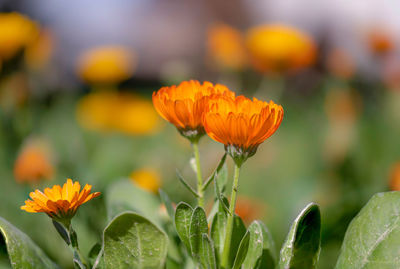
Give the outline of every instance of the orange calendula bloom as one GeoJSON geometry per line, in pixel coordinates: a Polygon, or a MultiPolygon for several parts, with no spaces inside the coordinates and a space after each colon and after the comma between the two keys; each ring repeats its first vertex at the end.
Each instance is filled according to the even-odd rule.
{"type": "Polygon", "coordinates": [[[276,24],[269,25],[264,25],[252,28],[247,32],[246,45],[255,69],[261,72],[267,72],[278,73],[297,70],[308,66],[315,62],[316,54],[316,45],[312,38],[307,34],[295,28],[288,26],[276,24]]]}
{"type": "Polygon", "coordinates": [[[59,185],[55,185],[51,188],[45,188],[44,193],[39,190],[30,193],[30,197],[32,200],[29,199],[25,201],[25,205],[21,206],[21,209],[31,213],[45,212],[49,217],[62,222],[66,220],[70,220],[75,214],[79,206],[100,195],[99,192],[90,193],[92,186],[87,184],[84,187],[80,192],[81,186],[78,182],[74,182],[70,179],[67,179],[67,182],[62,187],[59,185]]]}
{"type": "Polygon", "coordinates": [[[205,133],[202,121],[203,114],[208,107],[210,99],[219,96],[227,96],[234,97],[235,94],[229,90],[226,86],[219,84],[214,85],[207,81],[202,84],[195,80],[191,80],[189,81],[184,81],[177,86],[163,87],[158,91],[153,93],[152,97],[154,106],[158,113],[166,120],[175,125],[175,126],[182,135],[193,141],[197,140],[205,133]]]}
{"type": "Polygon", "coordinates": [[[272,101],[268,102],[261,101],[255,98],[251,100],[243,96],[239,96],[235,98],[223,97],[215,98],[204,116],[203,121],[204,126],[207,133],[211,138],[218,142],[223,143],[228,154],[230,154],[239,167],[250,156],[254,155],[259,145],[273,134],[279,127],[283,118],[284,112],[282,106],[276,104],[272,101]]]}

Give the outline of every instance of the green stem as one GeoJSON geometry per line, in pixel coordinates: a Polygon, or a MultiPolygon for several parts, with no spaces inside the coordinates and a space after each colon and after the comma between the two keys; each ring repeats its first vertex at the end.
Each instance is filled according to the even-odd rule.
{"type": "Polygon", "coordinates": [[[230,214],[229,214],[227,222],[225,237],[224,247],[223,251],[221,264],[222,268],[227,269],[229,268],[229,256],[231,244],[233,225],[235,210],[236,203],[236,199],[238,188],[239,175],[240,171],[240,166],[236,165],[235,163],[234,177],[234,181],[233,181],[231,197],[229,209],[230,214]]]}
{"type": "Polygon", "coordinates": [[[204,208],[204,201],[203,186],[203,182],[201,170],[199,152],[198,145],[198,141],[196,141],[192,142],[196,165],[197,183],[197,192],[199,196],[198,199],[198,205],[204,208]]]}
{"type": "Polygon", "coordinates": [[[75,231],[72,227],[72,225],[69,225],[68,229],[70,240],[71,242],[70,247],[73,252],[74,259],[76,259],[84,268],[88,268],[88,265],[85,260],[79,249],[77,237],[77,235],[75,231]]]}

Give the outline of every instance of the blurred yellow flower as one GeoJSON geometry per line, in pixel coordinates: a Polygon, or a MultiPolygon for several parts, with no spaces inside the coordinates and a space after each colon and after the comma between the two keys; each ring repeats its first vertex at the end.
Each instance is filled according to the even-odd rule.
{"type": "Polygon", "coordinates": [[[277,24],[271,24],[269,25],[263,25],[252,28],[248,31],[246,39],[246,46],[250,55],[251,61],[255,69],[261,72],[266,72],[277,73],[297,70],[309,66],[314,63],[316,56],[316,46],[314,40],[307,34],[293,27],[277,24]]]}
{"type": "Polygon", "coordinates": [[[33,42],[26,48],[25,55],[25,61],[28,66],[33,69],[39,69],[43,67],[48,62],[52,55],[54,48],[54,37],[52,33],[49,29],[43,29],[40,33],[37,39],[33,42]]]}
{"type": "Polygon", "coordinates": [[[34,41],[37,37],[39,32],[39,28],[37,24],[25,16],[21,14],[13,12],[14,13],[0,13],[0,57],[6,61],[14,56],[20,51],[24,49],[34,41]]]}
{"type": "Polygon", "coordinates": [[[14,176],[17,182],[22,183],[36,183],[41,180],[46,179],[51,179],[54,174],[54,168],[51,161],[49,149],[47,145],[43,143],[35,142],[31,142],[23,147],[16,160],[14,164],[14,176]]]}
{"type": "Polygon", "coordinates": [[[98,91],[83,97],[78,103],[77,108],[77,118],[79,122],[84,128],[100,131],[116,131],[127,134],[140,135],[150,134],[155,132],[158,130],[160,122],[156,112],[153,107],[151,101],[135,95],[126,93],[121,93],[110,91],[98,91]]]}
{"type": "Polygon", "coordinates": [[[153,193],[158,193],[158,191],[161,185],[161,177],[159,173],[156,170],[152,169],[141,169],[135,171],[130,174],[130,179],[138,186],[143,189],[153,193]]]}
{"type": "Polygon", "coordinates": [[[241,33],[236,29],[230,26],[225,24],[220,23],[211,26],[208,31],[207,40],[208,53],[215,63],[221,68],[236,70],[243,68],[245,64],[247,59],[244,44],[244,39],[241,33]]]}
{"type": "Polygon", "coordinates": [[[395,191],[400,191],[400,162],[397,162],[392,165],[389,176],[389,184],[390,190],[395,191]]]}
{"type": "Polygon", "coordinates": [[[80,58],[78,64],[78,74],[86,81],[93,84],[115,84],[129,78],[133,74],[135,66],[135,54],[122,46],[105,46],[103,47],[99,47],[86,51],[80,58]]]}

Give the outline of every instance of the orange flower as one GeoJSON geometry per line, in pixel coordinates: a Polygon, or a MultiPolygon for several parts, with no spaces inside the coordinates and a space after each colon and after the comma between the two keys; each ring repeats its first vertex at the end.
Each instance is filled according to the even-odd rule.
{"type": "Polygon", "coordinates": [[[389,184],[390,190],[395,191],[400,191],[400,162],[397,162],[393,164],[390,170],[389,180],[389,184]]]}
{"type": "Polygon", "coordinates": [[[224,24],[216,24],[209,29],[207,38],[208,43],[207,43],[210,56],[212,57],[216,64],[224,68],[236,70],[243,68],[245,64],[246,60],[246,54],[242,34],[236,29],[228,25],[224,24]]]}
{"type": "Polygon", "coordinates": [[[62,187],[58,185],[54,185],[53,188],[45,188],[44,193],[39,190],[30,193],[30,197],[32,200],[29,199],[25,201],[25,205],[21,206],[21,209],[31,213],[45,212],[50,217],[62,222],[66,220],[70,220],[75,214],[78,208],[83,204],[100,195],[99,192],[90,193],[92,186],[87,184],[84,187],[80,192],[81,186],[78,182],[73,183],[72,179],[67,179],[67,181],[62,187]]]}
{"type": "Polygon", "coordinates": [[[39,143],[30,143],[24,147],[15,162],[14,167],[14,176],[17,182],[21,183],[24,182],[28,182],[32,183],[37,182],[43,179],[51,179],[54,173],[54,169],[49,157],[50,154],[46,148],[46,145],[42,145],[39,143]]]}
{"type": "Polygon", "coordinates": [[[282,106],[275,104],[272,100],[268,103],[254,98],[251,100],[243,96],[239,96],[235,98],[225,97],[215,98],[210,106],[209,110],[205,114],[203,120],[205,130],[210,137],[216,141],[224,144],[227,153],[231,155],[239,167],[248,157],[250,157],[255,154],[257,147],[277,130],[282,121],[284,112],[282,106]]]}
{"type": "Polygon", "coordinates": [[[262,72],[272,72],[278,73],[287,71],[291,71],[306,67],[314,63],[316,56],[316,47],[312,38],[307,34],[302,32],[295,28],[288,26],[276,24],[264,25],[252,28],[248,32],[246,40],[246,45],[255,69],[262,72]]]}
{"type": "Polygon", "coordinates": [[[330,72],[337,77],[344,79],[350,79],[354,74],[356,70],[355,69],[355,64],[353,59],[349,53],[342,49],[334,49],[329,52],[327,59],[327,67],[330,72]]]}
{"type": "Polygon", "coordinates": [[[166,120],[175,125],[175,126],[182,135],[193,141],[199,139],[204,133],[204,128],[202,122],[203,113],[207,109],[209,101],[212,96],[229,96],[233,97],[234,93],[230,91],[227,87],[220,84],[213,85],[212,83],[206,81],[202,84],[195,80],[191,80],[189,81],[183,81],[179,86],[163,87],[158,91],[153,93],[152,97],[154,106],[158,113],[166,120]]]}
{"type": "Polygon", "coordinates": [[[246,224],[250,224],[253,220],[262,218],[263,216],[263,212],[264,212],[266,208],[265,204],[262,203],[262,201],[258,201],[244,196],[239,196],[237,200],[235,211],[236,214],[241,217],[246,224]]]}

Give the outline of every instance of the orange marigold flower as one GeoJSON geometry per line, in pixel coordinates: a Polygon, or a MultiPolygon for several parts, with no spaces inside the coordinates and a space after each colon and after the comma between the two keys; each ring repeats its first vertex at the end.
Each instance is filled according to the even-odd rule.
{"type": "Polygon", "coordinates": [[[229,90],[226,86],[219,84],[214,85],[207,81],[202,84],[195,80],[188,81],[184,81],[177,86],[163,87],[158,91],[153,93],[152,97],[154,106],[158,113],[166,120],[175,125],[175,126],[181,134],[192,141],[197,140],[205,133],[202,121],[203,114],[207,107],[212,96],[229,96],[234,97],[235,94],[229,90]]]}
{"type": "Polygon", "coordinates": [[[383,55],[393,50],[394,50],[395,46],[394,42],[393,37],[389,32],[387,29],[379,29],[378,28],[371,30],[368,34],[367,39],[368,37],[368,43],[370,50],[374,53],[378,55],[383,55]]]}
{"type": "Polygon", "coordinates": [[[14,165],[14,176],[17,182],[21,183],[23,182],[34,183],[39,181],[43,179],[51,179],[54,174],[54,168],[51,162],[50,153],[48,149],[46,144],[38,143],[32,143],[32,142],[25,146],[24,146],[17,158],[14,165]]]}
{"type": "Polygon", "coordinates": [[[269,72],[278,73],[288,71],[292,71],[306,67],[314,63],[316,56],[316,45],[312,38],[307,34],[295,28],[288,26],[276,24],[264,25],[252,28],[247,32],[246,45],[255,69],[262,72],[269,72]]]}
{"type": "Polygon", "coordinates": [[[51,188],[45,188],[44,193],[39,190],[30,193],[30,197],[32,200],[29,199],[25,201],[25,205],[21,206],[21,209],[31,213],[45,212],[50,217],[58,221],[70,220],[75,214],[79,206],[100,195],[99,192],[90,193],[92,186],[87,184],[84,187],[80,192],[81,186],[77,181],[73,183],[72,179],[67,179],[67,181],[62,187],[59,185],[55,185],[51,188]]]}
{"type": "Polygon", "coordinates": [[[239,96],[235,98],[223,97],[215,98],[204,116],[203,121],[204,126],[207,133],[212,139],[225,145],[225,149],[232,157],[239,167],[248,157],[254,155],[259,145],[273,134],[279,127],[283,118],[284,112],[282,106],[276,104],[272,101],[266,102],[254,98],[251,100],[243,96],[239,96]]]}
{"type": "Polygon", "coordinates": [[[400,191],[400,162],[395,162],[391,167],[389,177],[389,184],[390,190],[395,191],[400,191]]]}

